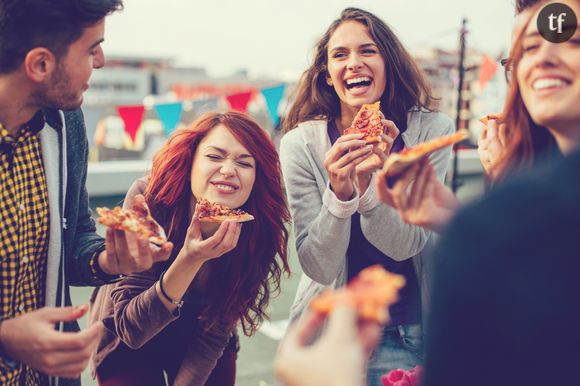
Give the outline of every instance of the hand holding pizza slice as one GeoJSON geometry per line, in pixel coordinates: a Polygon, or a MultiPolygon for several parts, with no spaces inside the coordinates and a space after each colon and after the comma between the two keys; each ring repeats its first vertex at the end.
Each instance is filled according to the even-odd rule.
{"type": "Polygon", "coordinates": [[[209,202],[208,200],[203,198],[198,200],[197,204],[200,208],[199,217],[199,222],[208,222],[219,223],[228,220],[232,220],[238,222],[245,222],[254,220],[254,217],[241,209],[231,209],[227,206],[209,202]]]}
{"type": "Polygon", "coordinates": [[[384,132],[383,122],[382,124],[383,117],[380,110],[380,101],[372,104],[363,104],[362,106],[356,115],[350,127],[343,131],[343,135],[359,133],[364,133],[365,135],[362,139],[369,143],[377,143],[381,141],[381,136],[384,132]]]}
{"type": "Polygon", "coordinates": [[[409,148],[404,149],[398,153],[391,154],[387,159],[383,167],[383,171],[387,177],[395,176],[400,174],[408,168],[436,151],[455,144],[465,140],[468,136],[467,130],[462,129],[452,134],[436,138],[409,148]]]}
{"type": "Polygon", "coordinates": [[[112,209],[105,207],[97,207],[96,210],[100,217],[97,221],[102,224],[117,230],[121,230],[133,232],[144,238],[148,238],[150,242],[160,246],[167,242],[167,238],[164,230],[155,220],[151,215],[149,208],[144,199],[138,200],[134,200],[132,209],[124,209],[118,206],[112,209]]]}
{"type": "Polygon", "coordinates": [[[310,307],[313,311],[325,316],[329,314],[340,304],[344,302],[350,303],[354,305],[360,318],[364,320],[373,321],[383,324],[389,320],[388,307],[398,301],[398,292],[405,284],[405,279],[403,276],[391,273],[387,271],[380,265],[374,265],[364,269],[343,288],[332,290],[328,290],[322,293],[310,303],[310,307]]]}

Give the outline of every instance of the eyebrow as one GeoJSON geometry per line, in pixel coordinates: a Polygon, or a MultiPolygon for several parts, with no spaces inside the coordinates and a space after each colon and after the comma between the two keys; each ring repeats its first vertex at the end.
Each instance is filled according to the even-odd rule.
{"type": "Polygon", "coordinates": [[[99,45],[104,42],[105,39],[104,38],[100,38],[99,40],[94,43],[94,44],[90,46],[90,49],[96,48],[99,45]]]}
{"type": "MultiPolygon", "coordinates": [[[[226,150],[215,146],[207,146],[207,149],[212,149],[222,154],[223,155],[227,155],[228,153],[226,150]]],[[[254,159],[254,157],[252,155],[244,153],[243,153],[239,155],[235,158],[240,159],[249,158],[254,159]]]]}
{"type": "MultiPolygon", "coordinates": [[[[379,47],[374,43],[366,43],[359,46],[359,50],[361,48],[375,47],[379,47]]],[[[346,47],[333,47],[330,52],[334,52],[334,51],[346,49],[346,47]]]]}

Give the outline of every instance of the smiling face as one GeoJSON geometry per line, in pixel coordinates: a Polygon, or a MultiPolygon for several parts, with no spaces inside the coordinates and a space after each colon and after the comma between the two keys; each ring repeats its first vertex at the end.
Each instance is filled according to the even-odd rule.
{"type": "MultiPolygon", "coordinates": [[[[523,101],[533,120],[537,123],[550,129],[562,150],[580,147],[580,81],[580,33],[577,29],[575,34],[569,41],[557,44],[549,42],[542,37],[537,30],[536,15],[526,27],[523,40],[523,56],[517,67],[516,74],[523,101]]],[[[563,1],[574,10],[575,14],[580,15],[579,1],[563,1]]]]}
{"type": "Polygon", "coordinates": [[[379,100],[383,94],[386,86],[385,62],[376,43],[370,35],[366,26],[356,21],[349,20],[344,22],[334,31],[329,40],[327,53],[328,57],[327,67],[328,71],[328,83],[333,86],[340,100],[341,108],[341,116],[347,114],[351,120],[362,105],[366,103],[373,103],[379,100]]]}
{"type": "Polygon", "coordinates": [[[244,204],[248,199],[252,190],[256,176],[256,162],[247,149],[238,141],[227,127],[220,124],[211,130],[201,141],[195,152],[191,173],[191,192],[195,198],[205,198],[212,202],[228,206],[233,209],[238,208],[244,204]]]}

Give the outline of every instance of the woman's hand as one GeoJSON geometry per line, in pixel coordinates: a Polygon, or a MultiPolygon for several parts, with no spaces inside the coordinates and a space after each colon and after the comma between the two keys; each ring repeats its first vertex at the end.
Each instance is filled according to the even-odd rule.
{"type": "Polygon", "coordinates": [[[363,134],[349,134],[340,137],[331,148],[327,154],[324,162],[324,166],[328,174],[331,188],[339,200],[344,201],[349,201],[352,197],[355,191],[354,184],[356,173],[356,167],[367,158],[372,153],[373,145],[368,145],[362,140],[363,134]]]}
{"type": "Polygon", "coordinates": [[[478,151],[481,163],[487,175],[493,178],[499,160],[504,153],[507,146],[507,129],[504,123],[498,124],[497,120],[491,120],[482,128],[478,141],[478,151]]]}
{"type": "Polygon", "coordinates": [[[182,251],[185,258],[190,259],[195,262],[199,262],[203,263],[209,260],[217,258],[232,250],[236,247],[241,232],[242,224],[235,221],[229,220],[222,222],[216,232],[211,236],[204,240],[202,236],[201,227],[199,219],[200,206],[196,205],[195,211],[188,229],[182,251]]]}
{"type": "Polygon", "coordinates": [[[384,133],[381,136],[381,141],[373,146],[373,154],[371,155],[356,167],[356,181],[359,188],[360,194],[362,196],[368,187],[373,173],[382,168],[383,165],[391,150],[395,140],[399,134],[399,130],[393,121],[383,119],[382,121],[384,129],[384,133]]]}
{"type": "Polygon", "coordinates": [[[426,158],[420,163],[414,165],[400,175],[392,188],[387,187],[385,172],[379,171],[376,188],[381,201],[395,208],[403,220],[407,223],[439,232],[446,226],[455,213],[459,206],[458,200],[450,189],[438,180],[434,169],[426,158]]]}

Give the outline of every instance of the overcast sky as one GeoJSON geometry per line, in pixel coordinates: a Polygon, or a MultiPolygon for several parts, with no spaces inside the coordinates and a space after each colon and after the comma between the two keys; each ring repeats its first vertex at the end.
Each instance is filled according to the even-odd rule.
{"type": "Polygon", "coordinates": [[[468,44],[486,51],[494,57],[509,44],[510,28],[514,13],[513,0],[361,0],[357,1],[335,0],[124,0],[125,10],[108,18],[106,30],[105,54],[140,55],[171,58],[179,65],[191,65],[204,67],[213,75],[226,75],[240,69],[248,69],[251,75],[289,76],[303,71],[309,63],[313,46],[331,22],[346,6],[356,6],[373,12],[390,24],[403,42],[408,48],[426,46],[453,48],[458,46],[458,31],[463,17],[468,18],[468,44]]]}

